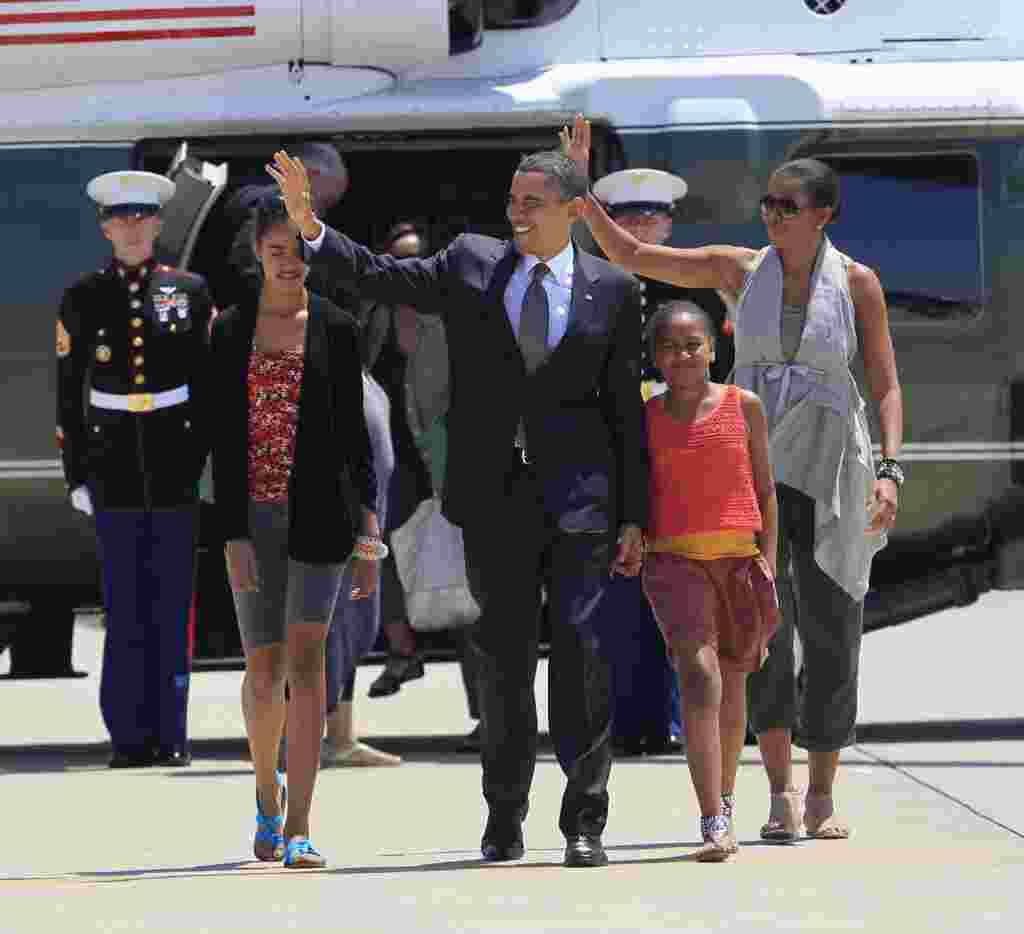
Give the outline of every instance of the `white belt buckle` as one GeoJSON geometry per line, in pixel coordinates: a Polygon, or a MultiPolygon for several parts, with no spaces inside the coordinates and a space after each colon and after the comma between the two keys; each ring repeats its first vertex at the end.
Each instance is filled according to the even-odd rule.
{"type": "Polygon", "coordinates": [[[159,392],[119,394],[100,391],[93,389],[90,394],[90,404],[97,408],[116,411],[128,412],[134,414],[143,414],[180,404],[189,400],[189,389],[186,384],[173,389],[159,392]]]}

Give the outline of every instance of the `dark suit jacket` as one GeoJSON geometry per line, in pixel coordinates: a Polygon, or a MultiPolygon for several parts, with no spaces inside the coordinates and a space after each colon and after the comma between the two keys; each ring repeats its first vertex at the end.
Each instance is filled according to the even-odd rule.
{"type": "MultiPolygon", "coordinates": [[[[351,553],[361,521],[361,505],[375,511],[377,499],[372,453],[364,412],[362,371],[354,318],[322,298],[311,293],[293,464],[289,487],[289,557],[308,563],[339,563],[351,553]]],[[[249,501],[248,476],[249,424],[248,373],[258,306],[251,298],[226,310],[215,319],[212,334],[212,372],[213,470],[216,505],[221,534],[228,540],[249,537],[248,505],[249,501]]]]}
{"type": "Polygon", "coordinates": [[[556,516],[563,531],[610,531],[623,522],[645,526],[648,507],[648,461],[639,383],[640,309],[636,280],[608,263],[576,248],[569,324],[564,338],[534,374],[528,374],[504,305],[504,293],[519,257],[513,243],[479,235],[463,234],[446,249],[425,259],[398,259],[373,253],[327,226],[325,239],[313,262],[330,264],[331,276],[350,279],[364,296],[386,302],[411,304],[445,318],[452,381],[444,512],[454,524],[463,525],[475,518],[486,522],[491,504],[504,495],[517,425],[523,418],[528,449],[548,510],[556,516]]]}

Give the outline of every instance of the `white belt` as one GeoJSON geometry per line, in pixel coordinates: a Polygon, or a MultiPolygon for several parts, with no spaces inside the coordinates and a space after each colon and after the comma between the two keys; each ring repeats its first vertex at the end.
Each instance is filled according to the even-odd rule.
{"type": "Polygon", "coordinates": [[[188,401],[189,397],[189,386],[183,385],[173,389],[154,393],[113,394],[93,389],[90,392],[90,404],[94,407],[102,409],[141,413],[167,408],[188,401]]]}

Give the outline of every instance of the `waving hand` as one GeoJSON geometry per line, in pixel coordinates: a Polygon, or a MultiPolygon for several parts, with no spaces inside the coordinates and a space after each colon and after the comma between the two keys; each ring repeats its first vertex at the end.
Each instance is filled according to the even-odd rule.
{"type": "Polygon", "coordinates": [[[575,162],[583,175],[589,179],[589,166],[591,143],[591,124],[582,114],[577,113],[571,133],[567,127],[563,127],[559,133],[562,151],[575,162]]]}

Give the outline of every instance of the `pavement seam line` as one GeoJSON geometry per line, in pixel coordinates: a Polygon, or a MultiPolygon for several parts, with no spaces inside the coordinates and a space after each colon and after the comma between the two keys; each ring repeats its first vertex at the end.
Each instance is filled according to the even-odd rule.
{"type": "Polygon", "coordinates": [[[917,776],[908,770],[858,745],[854,747],[860,752],[877,763],[895,771],[919,785],[958,805],[977,817],[1006,831],[1020,839],[1024,840],[1024,833],[1011,826],[1006,824],[978,809],[962,799],[940,788],[917,776]]]}

